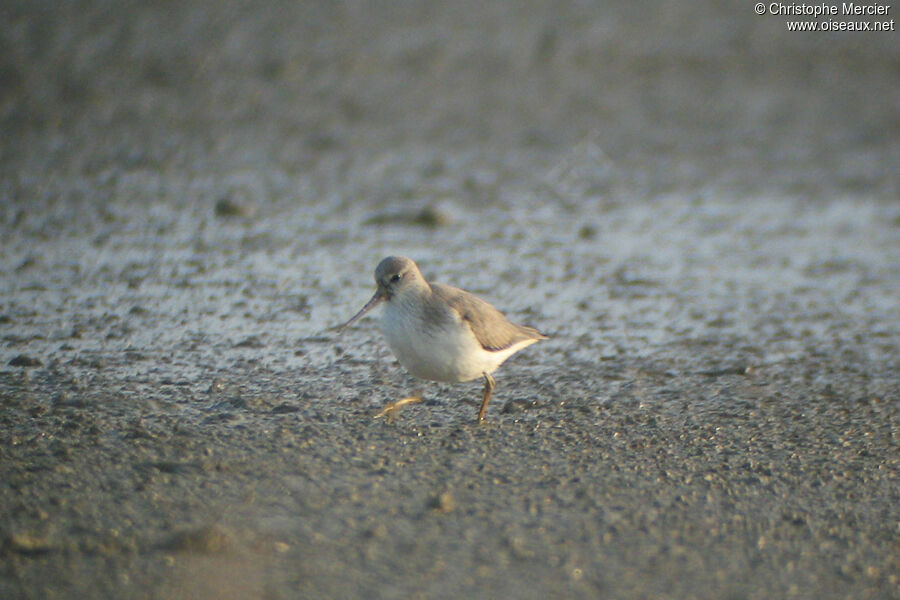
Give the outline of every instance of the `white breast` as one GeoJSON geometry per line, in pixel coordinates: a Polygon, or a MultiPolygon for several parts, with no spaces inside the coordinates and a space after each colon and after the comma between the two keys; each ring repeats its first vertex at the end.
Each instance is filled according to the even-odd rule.
{"type": "Polygon", "coordinates": [[[466,323],[460,320],[455,312],[447,311],[453,317],[440,324],[425,321],[424,311],[420,310],[421,304],[410,298],[406,300],[396,296],[385,306],[382,318],[382,329],[392,351],[402,365],[414,376],[425,379],[446,382],[456,382],[467,381],[481,377],[484,372],[491,373],[511,355],[536,340],[527,340],[517,345],[499,352],[491,352],[483,349],[466,323]]]}

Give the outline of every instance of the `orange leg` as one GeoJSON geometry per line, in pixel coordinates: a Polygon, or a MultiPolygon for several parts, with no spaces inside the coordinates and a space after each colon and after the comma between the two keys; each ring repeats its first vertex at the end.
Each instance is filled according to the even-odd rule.
{"type": "Polygon", "coordinates": [[[389,422],[392,422],[399,412],[399,409],[403,406],[407,404],[422,402],[423,398],[420,394],[416,393],[413,396],[407,397],[389,404],[382,410],[373,417],[376,418],[386,417],[389,422]]]}
{"type": "Polygon", "coordinates": [[[491,397],[491,394],[495,386],[495,381],[491,375],[486,372],[484,372],[485,383],[483,400],[478,416],[478,422],[484,422],[486,410],[491,397]]]}

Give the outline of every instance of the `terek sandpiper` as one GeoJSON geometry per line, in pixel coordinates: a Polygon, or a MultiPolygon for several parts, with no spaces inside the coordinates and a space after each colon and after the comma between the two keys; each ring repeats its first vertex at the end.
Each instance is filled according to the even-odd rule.
{"type": "Polygon", "coordinates": [[[376,292],[366,305],[338,330],[342,332],[371,309],[382,303],[386,304],[382,318],[382,329],[392,351],[399,361],[413,376],[441,382],[463,382],[483,377],[485,382],[483,399],[478,415],[479,422],[483,421],[495,382],[491,374],[511,355],[546,337],[533,328],[512,323],[492,305],[470,293],[450,286],[426,281],[414,261],[408,258],[391,256],[382,260],[375,270],[376,292]]]}

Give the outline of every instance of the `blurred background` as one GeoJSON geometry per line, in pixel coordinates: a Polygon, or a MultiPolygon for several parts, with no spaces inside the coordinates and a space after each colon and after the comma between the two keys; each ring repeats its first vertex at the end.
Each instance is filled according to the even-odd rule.
{"type": "Polygon", "coordinates": [[[14,598],[69,589],[107,597],[236,597],[355,596],[379,586],[381,596],[654,597],[889,597],[897,593],[896,486],[900,252],[900,45],[895,32],[789,32],[785,16],[755,14],[753,3],[716,1],[304,2],[39,1],[0,2],[0,381],[5,413],[3,440],[4,592],[14,598]],[[350,317],[373,292],[373,267],[387,254],[408,254],[430,278],[469,289],[553,338],[520,354],[500,371],[491,416],[506,428],[469,430],[466,385],[425,387],[431,401],[406,409],[395,428],[369,419],[384,403],[421,385],[397,368],[369,318],[336,341],[328,329],[350,317]],[[728,462],[753,473],[720,485],[714,475],[728,462]],[[415,443],[428,444],[435,463],[423,464],[415,443]],[[543,429],[533,444],[521,425],[543,429]]]}
{"type": "MultiPolygon", "coordinates": [[[[481,153],[501,163],[527,159],[557,166],[578,144],[594,143],[627,182],[641,186],[638,200],[653,199],[667,189],[691,190],[715,184],[757,193],[776,189],[813,199],[851,193],[896,197],[897,127],[897,41],[894,32],[830,34],[790,33],[783,17],[755,14],[752,6],[703,1],[690,4],[648,0],[633,2],[519,2],[483,4],[476,2],[194,2],[4,2],[2,38],[2,161],[6,174],[62,170],[94,178],[107,171],[193,173],[214,167],[224,176],[240,169],[276,170],[296,179],[339,162],[352,176],[378,165],[444,162],[446,172],[465,157],[481,153]]],[[[329,190],[360,202],[375,202],[379,191],[352,187],[329,190]]],[[[434,164],[421,178],[427,181],[441,174],[434,164]]]]}
{"type": "MultiPolygon", "coordinates": [[[[154,273],[168,295],[166,276],[189,275],[209,266],[234,268],[224,278],[260,277],[280,291],[298,292],[308,318],[297,333],[311,336],[355,307],[380,257],[391,253],[410,254],[426,272],[485,292],[496,278],[518,278],[524,255],[551,261],[525,268],[530,284],[581,281],[589,297],[611,272],[636,279],[699,274],[685,260],[736,262],[730,268],[757,270],[748,252],[766,247],[759,236],[776,235],[789,261],[799,238],[774,231],[794,223],[803,230],[829,220],[858,228],[834,260],[847,262],[867,233],[866,217],[880,223],[895,217],[898,192],[898,46],[894,32],[792,33],[781,16],[755,14],[752,6],[642,1],[477,3],[401,2],[222,3],[122,2],[4,3],[0,46],[0,166],[8,266],[29,267],[41,254],[29,233],[60,241],[60,233],[87,234],[93,257],[77,265],[96,276],[103,263],[120,275],[130,255],[132,285],[154,273]],[[742,248],[733,234],[750,226],[763,229],[742,248]],[[335,285],[354,285],[357,298],[336,297],[335,285]]],[[[833,258],[817,238],[797,268],[833,258]]],[[[572,311],[579,298],[571,297],[548,314],[572,311]]],[[[71,245],[58,251],[69,260],[85,251],[71,245]]],[[[517,295],[500,288],[493,300],[510,302],[517,295]]],[[[548,328],[565,328],[573,315],[565,314],[548,328]]],[[[224,318],[218,328],[245,326],[224,318]]]]}

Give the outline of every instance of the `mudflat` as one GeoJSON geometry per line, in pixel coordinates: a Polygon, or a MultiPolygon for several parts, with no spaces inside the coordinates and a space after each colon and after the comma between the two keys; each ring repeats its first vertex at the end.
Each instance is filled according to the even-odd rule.
{"type": "Polygon", "coordinates": [[[790,33],[782,16],[754,14],[752,4],[700,2],[684,8],[667,3],[87,2],[6,6],[0,30],[0,598],[897,598],[900,587],[900,321],[899,48],[892,32],[790,33]],[[372,269],[389,253],[411,256],[427,279],[463,287],[551,336],[503,364],[484,425],[475,423],[481,384],[433,384],[409,377],[393,359],[372,316],[338,337],[332,328],[348,319],[373,293],[372,269]],[[425,400],[375,420],[382,407],[415,391],[425,400]]]}

